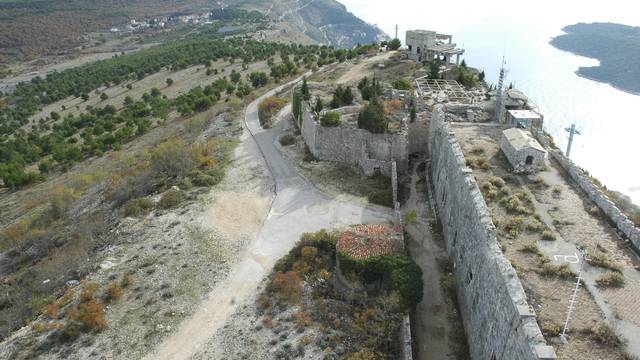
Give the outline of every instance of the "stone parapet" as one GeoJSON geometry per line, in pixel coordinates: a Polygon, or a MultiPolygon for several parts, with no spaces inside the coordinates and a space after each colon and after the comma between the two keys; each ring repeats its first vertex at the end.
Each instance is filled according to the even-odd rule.
{"type": "Polygon", "coordinates": [[[630,220],[626,214],[619,209],[599,187],[594,184],[592,180],[586,172],[563,154],[560,150],[552,148],[547,134],[541,132],[533,133],[538,140],[547,149],[550,156],[554,158],[569,175],[570,177],[587,196],[591,200],[592,200],[611,221],[624,236],[628,241],[632,243],[636,251],[640,251],[640,229],[630,220]]]}
{"type": "Polygon", "coordinates": [[[442,225],[448,254],[454,265],[458,300],[468,342],[471,358],[505,360],[518,359],[525,360],[556,359],[553,347],[547,345],[536,321],[535,314],[527,302],[524,290],[515,270],[502,252],[497,241],[496,230],[483,197],[470,169],[466,165],[463,152],[445,120],[445,114],[442,106],[436,106],[433,112],[430,127],[429,140],[431,159],[431,178],[434,190],[433,195],[442,225]]]}

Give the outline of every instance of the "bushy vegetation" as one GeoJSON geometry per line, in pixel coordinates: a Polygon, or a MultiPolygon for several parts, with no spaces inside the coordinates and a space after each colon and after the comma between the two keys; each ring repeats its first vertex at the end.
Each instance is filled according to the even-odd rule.
{"type": "Polygon", "coordinates": [[[292,113],[296,121],[294,121],[295,125],[299,128],[302,121],[302,95],[299,89],[294,89],[292,96],[292,113]]]}
{"type": "Polygon", "coordinates": [[[262,127],[267,128],[271,128],[273,118],[287,103],[286,99],[279,98],[275,96],[270,96],[272,97],[268,97],[261,102],[258,107],[258,114],[260,123],[262,127]]]}
{"type": "Polygon", "coordinates": [[[388,43],[388,49],[393,51],[394,50],[398,50],[401,46],[401,42],[399,39],[395,38],[388,43]]]}
{"type": "Polygon", "coordinates": [[[478,80],[476,76],[466,65],[464,62],[460,65],[455,65],[451,70],[453,78],[459,83],[465,87],[470,88],[474,87],[478,85],[478,80]]]}
{"type": "Polygon", "coordinates": [[[381,283],[382,288],[386,291],[396,291],[400,296],[402,305],[408,309],[412,309],[422,300],[423,294],[422,272],[419,266],[409,257],[402,255],[385,255],[369,258],[362,260],[353,258],[347,254],[339,253],[337,255],[340,262],[341,270],[345,273],[355,274],[358,278],[362,279],[364,283],[381,283]]]}
{"type": "Polygon", "coordinates": [[[403,78],[395,80],[392,84],[393,89],[401,90],[412,90],[413,88],[413,84],[409,81],[403,78]]]}
{"type": "Polygon", "coordinates": [[[378,96],[382,93],[382,86],[378,80],[374,77],[373,79],[369,79],[368,77],[364,77],[358,84],[358,89],[359,89],[364,100],[368,101],[378,96]]]}
{"type": "Polygon", "coordinates": [[[616,272],[613,272],[602,275],[596,282],[599,287],[620,287],[624,286],[625,282],[624,275],[616,272]]]}
{"type": "Polygon", "coordinates": [[[158,204],[159,208],[164,209],[169,209],[177,207],[184,199],[183,193],[179,190],[172,189],[163,194],[158,204]]]}
{"type": "MultiPolygon", "coordinates": [[[[310,330],[321,348],[342,346],[346,355],[345,358],[359,359],[371,355],[375,359],[393,358],[399,351],[397,335],[406,309],[395,291],[363,297],[356,297],[333,286],[334,282],[332,278],[336,269],[336,250],[337,234],[324,231],[303,234],[299,243],[283,258],[276,265],[275,270],[269,278],[266,289],[257,299],[258,314],[262,316],[261,324],[267,328],[275,328],[276,324],[288,321],[300,334],[310,330]],[[284,315],[283,309],[294,308],[290,315],[284,315]],[[330,334],[322,329],[334,329],[330,334]]],[[[307,344],[312,340],[303,335],[301,342],[307,344]]]]}
{"type": "Polygon", "coordinates": [[[340,114],[336,112],[329,111],[322,115],[321,120],[320,119],[321,126],[328,127],[335,127],[341,124],[340,115],[340,114]]]}
{"type": "Polygon", "coordinates": [[[279,141],[282,146],[289,146],[295,144],[295,140],[296,141],[294,136],[288,134],[283,136],[282,136],[279,141]]]}
{"type": "Polygon", "coordinates": [[[365,129],[373,133],[385,133],[387,130],[389,121],[385,115],[385,111],[384,106],[377,98],[375,98],[365,106],[358,116],[358,128],[365,129]]]}
{"type": "Polygon", "coordinates": [[[135,217],[143,215],[148,213],[152,209],[154,205],[152,201],[146,198],[137,198],[139,199],[134,199],[128,202],[125,206],[125,216],[130,217],[135,217]]]}
{"type": "MultiPolygon", "coordinates": [[[[158,90],[138,101],[128,98],[120,112],[110,105],[88,109],[87,113],[75,116],[69,115],[60,121],[53,120],[60,116],[56,112],[48,118],[38,120],[29,132],[18,132],[41,107],[71,96],[89,99],[92,92],[100,88],[123,84],[140,79],[164,69],[179,70],[193,65],[208,64],[212,61],[240,59],[245,63],[271,59],[278,53],[284,60],[281,64],[271,63],[271,77],[277,80],[297,73],[299,62],[311,66],[320,62],[335,61],[335,50],[329,47],[305,46],[261,42],[239,38],[222,39],[208,35],[194,35],[182,40],[124,55],[49,74],[45,78],[37,77],[28,82],[18,84],[15,93],[5,98],[5,102],[0,107],[0,177],[5,187],[16,187],[29,184],[42,178],[43,174],[55,167],[66,169],[76,162],[90,156],[99,156],[106,151],[119,148],[125,142],[148,131],[155,119],[165,119],[172,108],[184,115],[207,110],[222,98],[224,92],[241,97],[248,95],[253,87],[264,86],[268,80],[265,73],[251,73],[248,78],[251,85],[240,80],[234,83],[222,78],[203,88],[198,87],[172,101],[162,97],[158,90]],[[38,162],[42,173],[27,170],[28,166],[38,162]]],[[[167,77],[167,85],[171,86],[173,80],[167,77]]]]}
{"type": "Polygon", "coordinates": [[[345,106],[352,105],[354,99],[351,87],[344,87],[340,85],[335,89],[332,100],[329,106],[334,109],[339,108],[345,106]]]}

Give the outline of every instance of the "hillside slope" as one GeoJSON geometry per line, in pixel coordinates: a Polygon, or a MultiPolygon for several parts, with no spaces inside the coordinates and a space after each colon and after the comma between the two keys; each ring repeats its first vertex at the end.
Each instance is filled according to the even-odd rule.
{"type": "Polygon", "coordinates": [[[374,26],[368,24],[347,11],[346,7],[335,0],[302,0],[294,1],[280,0],[267,2],[255,0],[235,0],[214,3],[203,0],[181,0],[177,1],[155,0],[71,0],[63,2],[51,0],[2,0],[0,6],[0,64],[29,60],[46,55],[55,55],[64,53],[83,45],[90,45],[85,35],[91,32],[107,32],[113,26],[123,27],[132,19],[138,20],[170,15],[201,13],[221,7],[235,7],[258,10],[268,15],[273,22],[287,22],[295,30],[299,31],[320,43],[350,48],[359,43],[369,43],[387,37],[384,33],[374,26]]]}

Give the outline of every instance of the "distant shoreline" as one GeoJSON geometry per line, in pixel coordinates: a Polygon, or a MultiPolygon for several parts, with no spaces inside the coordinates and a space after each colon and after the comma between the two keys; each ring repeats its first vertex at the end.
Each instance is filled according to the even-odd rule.
{"type": "MultiPolygon", "coordinates": [[[[640,92],[622,88],[610,82],[605,81],[594,78],[581,73],[579,69],[574,72],[577,76],[578,76],[585,79],[600,83],[607,84],[614,88],[615,89],[632,95],[639,96],[640,96],[640,92]]],[[[571,54],[582,56],[574,53],[571,54]]]]}
{"type": "MultiPolygon", "coordinates": [[[[640,96],[640,91],[636,91],[623,88],[616,85],[610,82],[591,77],[580,72],[580,69],[573,72],[578,76],[585,79],[600,83],[607,84],[617,90],[633,95],[640,96]]],[[[591,59],[598,61],[599,63],[596,67],[600,67],[601,60],[596,58],[589,57],[581,54],[576,53],[570,50],[559,47],[554,44],[553,41],[556,37],[552,37],[549,43],[552,47],[560,51],[572,54],[572,55],[591,59]]]]}

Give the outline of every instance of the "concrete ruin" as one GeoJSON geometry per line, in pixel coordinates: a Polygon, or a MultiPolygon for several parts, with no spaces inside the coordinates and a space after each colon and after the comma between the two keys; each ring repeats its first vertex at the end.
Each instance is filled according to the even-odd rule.
{"type": "Polygon", "coordinates": [[[531,134],[529,131],[517,128],[512,128],[504,130],[502,136],[500,144],[501,150],[509,161],[513,168],[513,173],[525,173],[529,174],[544,170],[546,166],[547,152],[531,134]]]}
{"type": "Polygon", "coordinates": [[[507,123],[509,127],[525,129],[537,131],[538,130],[542,130],[543,126],[543,119],[542,115],[532,110],[507,110],[507,123]]]}
{"type": "Polygon", "coordinates": [[[453,263],[459,304],[472,359],[519,360],[557,359],[554,349],[546,343],[537,323],[535,311],[527,302],[527,297],[516,272],[501,250],[497,240],[497,231],[483,197],[470,169],[466,165],[465,157],[446,120],[442,104],[433,110],[429,138],[430,155],[432,159],[430,167],[431,178],[426,180],[432,184],[436,207],[442,225],[448,254],[453,263]]]}
{"type": "Polygon", "coordinates": [[[456,43],[452,43],[452,35],[440,34],[434,31],[424,30],[409,30],[406,34],[407,55],[409,59],[419,62],[429,62],[435,60],[443,60],[446,64],[450,64],[453,56],[456,56],[456,64],[459,64],[461,55],[464,54],[464,50],[456,47],[456,43]]]}

